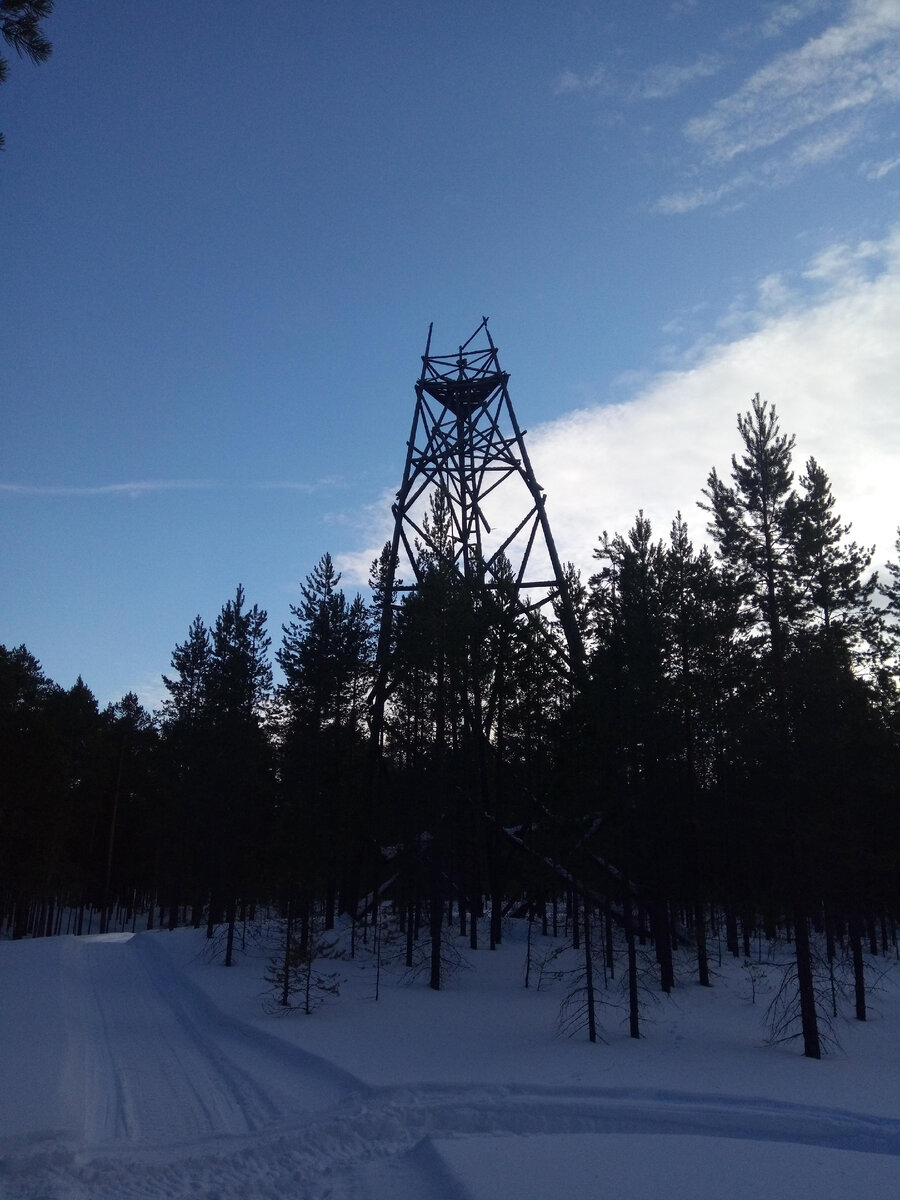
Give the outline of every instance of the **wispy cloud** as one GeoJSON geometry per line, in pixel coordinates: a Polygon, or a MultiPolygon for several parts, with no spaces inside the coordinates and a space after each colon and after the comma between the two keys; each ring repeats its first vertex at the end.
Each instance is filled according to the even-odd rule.
{"type": "Polygon", "coordinates": [[[788,154],[775,154],[763,159],[717,183],[707,183],[666,194],[658,198],[651,207],[655,211],[665,214],[684,214],[701,208],[719,205],[727,199],[731,208],[744,203],[745,196],[751,189],[784,187],[796,180],[805,170],[831,162],[848,153],[856,143],[859,126],[857,120],[850,120],[843,128],[817,132],[797,143],[788,154]]]}
{"type": "Polygon", "coordinates": [[[336,565],[343,575],[345,582],[358,586],[366,585],[370,576],[372,565],[379,555],[386,542],[391,540],[393,529],[392,505],[396,499],[396,484],[384,490],[379,498],[364,507],[358,515],[361,534],[364,543],[362,549],[344,552],[336,556],[336,565]]]}
{"type": "MultiPolygon", "coordinates": [[[[211,489],[222,485],[214,480],[147,480],[95,485],[44,485],[8,482],[0,482],[0,494],[39,497],[68,497],[123,496],[134,498],[158,492],[211,489]]],[[[265,481],[245,486],[260,490],[285,490],[311,494],[343,485],[345,481],[339,476],[329,476],[313,481],[265,481]]]]}
{"type": "Polygon", "coordinates": [[[654,210],[664,214],[683,214],[716,204],[730,194],[751,181],[749,175],[744,174],[714,186],[700,186],[684,191],[670,193],[659,198],[653,206],[654,210]]]}
{"type": "MultiPolygon", "coordinates": [[[[661,213],[681,214],[731,201],[754,188],[772,189],[790,184],[803,175],[866,147],[866,154],[895,135],[889,112],[900,107],[900,0],[795,0],[768,6],[753,22],[720,33],[722,47],[730,46],[727,56],[712,47],[686,63],[660,63],[630,73],[619,65],[603,63],[584,73],[566,69],[555,81],[556,94],[576,94],[600,100],[622,119],[627,106],[673,98],[701,81],[729,73],[732,85],[709,104],[712,84],[703,89],[704,106],[680,126],[688,158],[683,165],[688,185],[673,187],[649,206],[661,213]],[[768,59],[749,75],[733,76],[743,60],[734,52],[738,41],[749,42],[768,59]],[[814,37],[799,23],[816,19],[814,37]],[[789,33],[795,46],[783,50],[789,33]]],[[[877,182],[899,163],[883,149],[882,157],[859,168],[865,178],[877,182]]],[[[677,139],[669,138],[662,158],[670,162],[677,139]]]]}
{"type": "Polygon", "coordinates": [[[136,693],[141,704],[149,711],[159,711],[170,696],[163,682],[162,675],[158,673],[148,673],[135,685],[131,689],[136,693]]]}
{"type": "Polygon", "coordinates": [[[593,72],[587,75],[581,75],[571,70],[566,70],[557,77],[553,89],[555,94],[567,94],[586,93],[609,87],[609,79],[605,68],[599,65],[593,72]]]}
{"type": "Polygon", "coordinates": [[[715,102],[706,114],[691,119],[684,127],[685,137],[699,146],[712,162],[728,162],[741,155],[767,147],[833,117],[877,105],[900,102],[900,57],[897,40],[900,33],[900,4],[895,0],[858,0],[850,6],[846,21],[833,25],[798,49],[782,53],[747,79],[734,93],[715,102]]]}
{"type": "MultiPolygon", "coordinates": [[[[680,214],[744,199],[753,189],[785,187],[809,172],[885,139],[885,128],[876,119],[890,106],[900,106],[900,0],[851,0],[842,7],[843,17],[796,49],[777,54],[729,94],[715,101],[705,112],[688,120],[681,130],[693,153],[686,169],[691,184],[661,195],[651,207],[660,214],[680,214]]],[[[812,2],[781,5],[769,15],[780,31],[801,18],[836,5],[812,2]]],[[[864,177],[876,182],[900,163],[893,157],[859,167],[864,177]]]]}
{"type": "Polygon", "coordinates": [[[328,476],[315,481],[268,481],[257,484],[258,488],[265,490],[288,490],[311,494],[327,489],[341,486],[345,482],[341,476],[328,476]]]}
{"type": "Polygon", "coordinates": [[[156,480],[154,481],[136,481],[98,485],[75,486],[63,485],[40,485],[0,482],[0,492],[9,495],[59,497],[117,496],[122,495],[133,498],[156,492],[207,489],[216,486],[213,480],[156,480]]]}
{"type": "Polygon", "coordinates": [[[601,64],[588,74],[581,75],[571,70],[564,71],[555,81],[554,90],[556,94],[580,94],[599,93],[605,96],[615,96],[628,102],[647,101],[670,98],[697,80],[717,74],[723,68],[724,60],[717,52],[703,54],[691,63],[682,64],[668,63],[656,64],[632,76],[616,74],[601,64]]]}
{"type": "Polygon", "coordinates": [[[647,69],[639,77],[631,89],[630,98],[634,100],[652,100],[672,97],[696,80],[713,76],[720,72],[724,64],[723,58],[718,53],[706,53],[690,64],[660,64],[647,69]]]}
{"type": "Polygon", "coordinates": [[[874,181],[879,180],[900,166],[900,156],[886,159],[876,163],[867,163],[862,165],[861,170],[867,179],[874,181]]]}
{"type": "Polygon", "coordinates": [[[828,246],[815,255],[803,273],[804,278],[829,289],[833,294],[842,293],[873,277],[880,269],[885,249],[885,243],[869,240],[864,240],[854,244],[838,242],[828,246]]]}
{"type": "Polygon", "coordinates": [[[801,21],[823,10],[833,6],[835,0],[794,0],[795,2],[775,4],[765,15],[761,26],[761,32],[764,37],[771,38],[780,36],[787,29],[801,21]]]}
{"type": "Polygon", "coordinates": [[[848,127],[818,133],[800,142],[791,152],[790,160],[793,165],[799,167],[822,165],[840,156],[856,141],[859,128],[858,122],[852,121],[848,127]]]}

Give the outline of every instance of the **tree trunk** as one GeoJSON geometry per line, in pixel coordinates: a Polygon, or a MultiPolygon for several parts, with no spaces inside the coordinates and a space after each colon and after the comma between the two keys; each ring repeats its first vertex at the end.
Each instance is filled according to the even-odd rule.
{"type": "Polygon", "coordinates": [[[597,1041],[596,1019],[594,1003],[594,990],[592,944],[590,916],[590,904],[586,895],[583,902],[585,973],[589,1041],[593,1044],[597,1041]]]}
{"type": "Polygon", "coordinates": [[[735,958],[740,957],[740,951],[738,935],[738,927],[736,913],[733,907],[729,904],[725,909],[726,941],[727,947],[729,951],[735,958]]]}
{"type": "Polygon", "coordinates": [[[639,1022],[639,1011],[636,949],[632,902],[628,883],[626,879],[623,889],[623,922],[627,948],[630,1037],[640,1039],[639,1022]]]}
{"type": "Polygon", "coordinates": [[[610,979],[614,979],[614,950],[611,906],[608,894],[607,893],[604,903],[605,950],[605,958],[606,968],[609,974],[610,979]]]}
{"type": "Polygon", "coordinates": [[[224,964],[227,968],[233,965],[233,949],[236,920],[236,898],[231,898],[228,903],[227,912],[228,929],[227,932],[226,951],[224,964]]]}
{"type": "Polygon", "coordinates": [[[815,1059],[821,1058],[820,1040],[818,1030],[809,935],[808,919],[804,906],[797,904],[795,908],[795,945],[802,1032],[805,1056],[815,1059]]]}
{"type": "Polygon", "coordinates": [[[430,925],[431,946],[429,986],[434,990],[441,990],[441,959],[442,915],[443,905],[439,887],[435,883],[432,891],[431,902],[430,925]]]}
{"type": "Polygon", "coordinates": [[[849,930],[853,967],[856,1018],[861,1021],[867,1020],[863,953],[862,948],[862,922],[855,912],[849,919],[849,930]]]}
{"type": "Polygon", "coordinates": [[[653,905],[652,916],[656,946],[656,955],[660,970],[660,981],[662,991],[666,994],[670,993],[674,984],[674,970],[668,906],[664,900],[657,900],[653,905]]]}
{"type": "Polygon", "coordinates": [[[694,916],[696,929],[698,978],[700,985],[706,987],[711,987],[706,936],[706,927],[704,906],[701,901],[695,904],[694,916]]]}
{"type": "Polygon", "coordinates": [[[411,898],[407,906],[406,929],[406,964],[407,968],[412,968],[413,964],[413,958],[414,938],[416,921],[415,918],[415,901],[411,898]]]}

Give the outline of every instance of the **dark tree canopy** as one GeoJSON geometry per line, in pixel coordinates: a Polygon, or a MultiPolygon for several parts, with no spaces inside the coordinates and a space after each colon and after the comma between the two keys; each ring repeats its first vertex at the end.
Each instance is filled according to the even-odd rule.
{"type": "MultiPolygon", "coordinates": [[[[54,7],[54,0],[0,0],[0,32],[7,43],[22,57],[27,57],[34,63],[45,62],[52,52],[52,45],[40,28],[40,23],[49,17],[54,7]]],[[[6,58],[0,57],[0,85],[7,79],[8,65],[6,58]]],[[[0,132],[0,150],[4,144],[3,136],[0,132]]]]}

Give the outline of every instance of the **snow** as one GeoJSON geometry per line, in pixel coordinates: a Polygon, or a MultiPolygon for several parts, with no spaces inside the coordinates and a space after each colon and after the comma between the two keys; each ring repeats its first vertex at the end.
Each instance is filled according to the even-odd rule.
{"type": "MultiPolygon", "coordinates": [[[[766,1046],[762,1021],[773,983],[770,968],[758,969],[756,1004],[742,962],[723,958],[711,990],[696,985],[686,953],[672,997],[649,1001],[641,1041],[629,1039],[622,1009],[606,1002],[599,1011],[605,1044],[559,1036],[558,1017],[565,981],[523,987],[525,946],[522,922],[508,922],[497,951],[457,949],[465,964],[438,994],[405,973],[398,944],[386,944],[378,977],[371,942],[349,957],[323,960],[324,969],[341,974],[341,993],[312,1012],[273,1016],[264,1007],[273,930],[250,937],[230,970],[200,932],[186,930],[0,943],[0,1196],[5,1200],[150,1200],[185,1197],[299,1200],[542,1200],[546,1197],[691,1200],[898,1198],[900,1187],[900,966],[884,974],[866,1024],[838,1018],[839,1047],[820,1062],[805,1060],[796,1045],[766,1046]]],[[[559,943],[535,937],[536,956],[559,943]]],[[[602,997],[618,1001],[618,981],[605,991],[602,997]]]]}

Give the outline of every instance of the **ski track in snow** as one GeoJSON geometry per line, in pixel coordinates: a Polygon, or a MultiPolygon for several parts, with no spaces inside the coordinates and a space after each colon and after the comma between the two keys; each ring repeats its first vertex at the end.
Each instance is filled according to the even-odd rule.
{"type": "Polygon", "coordinates": [[[32,1135],[8,1139],[0,1148],[0,1197],[9,1200],[140,1200],[204,1196],[212,1200],[253,1197],[355,1200],[388,1193],[396,1200],[465,1200],[469,1195],[433,1148],[436,1140],[478,1136],[561,1134],[688,1134],[777,1142],[900,1157],[900,1120],[769,1100],[646,1089],[418,1084],[372,1088],[321,1059],[226,1016],[174,966],[152,939],[139,937],[115,946],[73,940],[65,947],[72,986],[70,1049],[62,1077],[83,1120],[83,1136],[32,1135]]]}
{"type": "Polygon", "coordinates": [[[151,938],[137,938],[121,944],[116,973],[109,973],[110,945],[73,942],[66,948],[75,956],[81,1011],[75,1013],[71,1041],[85,1059],[84,1141],[90,1145],[122,1140],[149,1144],[167,1140],[175,1123],[182,1141],[214,1135],[251,1133],[270,1126],[284,1117],[289,1105],[296,1112],[298,1075],[316,1088],[317,1107],[330,1104],[360,1086],[352,1077],[306,1053],[260,1034],[225,1016],[177,970],[151,938]]]}

